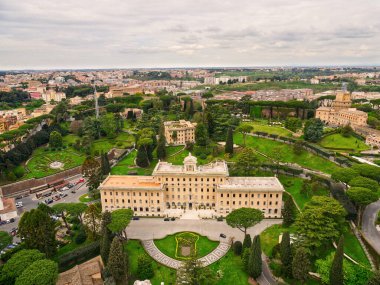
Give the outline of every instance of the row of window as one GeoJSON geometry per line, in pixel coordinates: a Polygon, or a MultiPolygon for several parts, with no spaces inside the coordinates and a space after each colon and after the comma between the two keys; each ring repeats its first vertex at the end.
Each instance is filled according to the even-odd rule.
{"type": "MultiPolygon", "coordinates": [[[[199,179],[200,182],[211,182],[209,181],[215,182],[223,182],[223,179],[221,178],[217,181],[216,178],[191,178],[192,177],[184,178],[170,178],[166,177],[165,180],[163,177],[162,180],[167,182],[172,181],[172,182],[177,181],[177,182],[184,181],[189,182],[193,181],[198,182],[198,179],[199,179]]],[[[158,178],[159,181],[161,181],[161,178],[158,178]]]]}
{"type": "MultiPolygon", "coordinates": [[[[237,197],[242,198],[242,196],[243,194],[232,194],[233,199],[234,198],[237,197]]],[[[223,199],[224,195],[222,192],[220,195],[221,199],[222,197],[223,199]]],[[[229,199],[230,195],[228,192],[226,195],[227,199],[228,197],[229,199]]],[[[269,198],[272,198],[274,194],[269,194],[269,198]]],[[[255,196],[255,194],[251,194],[251,198],[254,198],[255,196]]],[[[260,198],[261,196],[261,194],[257,194],[257,198],[260,198]]],[[[266,198],[267,196],[267,194],[263,194],[263,198],[266,198]]],[[[279,194],[275,194],[275,197],[278,198],[279,196],[279,194]]],[[[248,198],[248,194],[244,194],[245,196],[245,198],[248,198]]]]}
{"type": "MultiPolygon", "coordinates": [[[[170,191],[176,191],[180,192],[181,190],[181,188],[167,188],[166,191],[172,190],[170,191]]],[[[193,192],[191,191],[194,190],[194,192],[198,192],[198,190],[196,187],[195,189],[189,188],[189,192],[193,192]]],[[[206,188],[206,192],[210,192],[210,188],[206,188]]],[[[186,193],[186,188],[182,188],[184,193],[185,191],[186,193]]],[[[202,190],[199,192],[204,192],[204,189],[203,188],[199,189],[202,190]]],[[[215,192],[215,188],[214,189],[213,187],[212,192],[215,192]]]]}
{"type": "MultiPolygon", "coordinates": [[[[242,201],[238,201],[238,203],[236,204],[236,201],[232,201],[232,205],[237,205],[242,206],[240,205],[242,205],[242,201]]],[[[248,206],[248,201],[244,201],[244,205],[247,206],[248,206]]],[[[226,205],[230,205],[230,201],[226,201],[226,205]]],[[[260,201],[257,201],[256,205],[258,206],[260,205],[260,201]]],[[[266,206],[266,201],[263,201],[262,205],[266,206]]],[[[254,206],[254,201],[251,201],[251,206],[254,206]]],[[[223,205],[223,201],[220,201],[220,205],[223,205]]],[[[269,201],[269,205],[272,205],[272,201],[269,201]]],[[[278,205],[278,204],[277,200],[274,204],[274,205],[278,205]]]]}
{"type": "MultiPolygon", "coordinates": [[[[132,192],[132,195],[130,195],[130,192],[120,191],[122,197],[123,195],[124,197],[124,193],[128,193],[127,194],[126,196],[138,196],[143,197],[142,192],[138,192],[138,195],[136,195],[136,192],[132,192]]],[[[109,191],[109,195],[111,196],[113,195],[113,191],[109,191]]],[[[115,191],[115,196],[118,196],[119,194],[119,192],[117,191],[115,191]]],[[[106,197],[107,193],[106,191],[105,191],[102,192],[106,197]]],[[[143,193],[146,194],[143,196],[148,197],[148,193],[147,192],[143,193]]],[[[153,191],[151,194],[150,192],[150,196],[153,197],[154,195],[153,191]]],[[[156,196],[159,197],[160,195],[160,193],[156,193],[156,196]]]]}
{"type": "MultiPolygon", "coordinates": [[[[115,203],[119,203],[119,199],[117,199],[116,198],[115,203]]],[[[123,199],[121,199],[121,203],[125,203],[125,200],[123,199]]],[[[127,203],[131,203],[131,200],[129,199],[127,199],[127,203]]],[[[112,203],[113,203],[113,199],[109,199],[109,202],[112,203]]],[[[143,203],[143,200],[140,199],[139,202],[140,204],[143,203]]],[[[150,203],[155,203],[155,201],[154,200],[150,200],[150,203]]],[[[108,199],[104,199],[104,202],[107,203],[108,201],[108,199]]],[[[159,204],[160,202],[160,200],[156,200],[156,203],[159,204]]],[[[147,205],[148,201],[149,200],[144,200],[147,205]]],[[[136,203],[136,200],[133,200],[133,203],[136,203]]]]}

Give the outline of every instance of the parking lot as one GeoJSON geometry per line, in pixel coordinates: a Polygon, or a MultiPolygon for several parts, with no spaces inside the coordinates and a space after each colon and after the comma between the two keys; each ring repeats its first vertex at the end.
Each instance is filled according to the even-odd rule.
{"type": "MultiPolygon", "coordinates": [[[[23,212],[28,211],[32,209],[37,207],[39,203],[43,203],[44,201],[60,194],[66,195],[68,196],[63,197],[58,200],[53,200],[48,206],[53,206],[54,204],[61,203],[66,203],[77,202],[79,201],[79,197],[86,193],[87,193],[88,189],[86,185],[85,181],[78,184],[76,184],[81,176],[77,176],[67,180],[69,182],[75,184],[72,188],[65,191],[53,193],[50,197],[42,197],[39,199],[37,199],[35,194],[31,194],[27,196],[20,199],[16,199],[16,204],[21,202],[23,206],[17,209],[18,213],[18,217],[14,218],[15,221],[11,223],[0,225],[0,231],[5,231],[11,233],[13,229],[17,228],[21,216],[23,212]]],[[[13,241],[18,243],[19,239],[16,235],[13,240],[13,241]]]]}

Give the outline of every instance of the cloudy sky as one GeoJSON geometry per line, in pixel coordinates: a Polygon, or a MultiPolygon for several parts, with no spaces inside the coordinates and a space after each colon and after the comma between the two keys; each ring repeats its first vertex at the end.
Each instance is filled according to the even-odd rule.
{"type": "Polygon", "coordinates": [[[158,67],[235,66],[319,65],[371,65],[380,64],[380,0],[201,0],[61,0],[0,0],[0,69],[87,68],[158,67]]]}

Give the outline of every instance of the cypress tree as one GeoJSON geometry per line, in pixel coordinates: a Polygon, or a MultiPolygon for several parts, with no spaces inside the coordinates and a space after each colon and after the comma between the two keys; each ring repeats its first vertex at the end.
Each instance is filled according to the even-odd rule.
{"type": "Polygon", "coordinates": [[[302,247],[301,247],[296,250],[293,260],[292,265],[292,271],[293,277],[301,282],[301,284],[305,284],[304,283],[308,278],[309,274],[308,273],[311,269],[311,265],[309,257],[306,250],[302,247]]]}
{"type": "Polygon", "coordinates": [[[139,146],[136,158],[136,165],[140,167],[148,167],[149,165],[149,163],[148,156],[144,147],[145,146],[139,146]]]}
{"type": "Polygon", "coordinates": [[[261,275],[262,271],[262,260],[261,256],[262,254],[261,250],[260,237],[259,235],[256,235],[253,240],[253,243],[252,243],[250,255],[248,263],[248,272],[249,276],[255,279],[256,279],[261,275]]]}
{"type": "Polygon", "coordinates": [[[282,240],[280,246],[280,254],[282,265],[283,271],[286,277],[291,277],[292,273],[292,255],[290,241],[290,236],[289,232],[284,232],[282,236],[282,240]]]}
{"type": "Polygon", "coordinates": [[[225,149],[225,153],[230,153],[228,154],[233,155],[233,143],[234,145],[233,138],[233,132],[231,126],[228,130],[226,140],[225,149]]]}
{"type": "Polygon", "coordinates": [[[343,247],[344,243],[344,239],[342,235],[340,238],[332,264],[330,271],[330,275],[329,277],[330,281],[330,285],[343,285],[344,280],[343,275],[343,265],[344,251],[343,247]]]}
{"type": "Polygon", "coordinates": [[[243,251],[246,248],[250,249],[250,248],[252,244],[252,240],[250,234],[249,234],[245,235],[245,237],[243,243],[243,251]]]}
{"type": "Polygon", "coordinates": [[[241,256],[243,267],[246,272],[248,272],[248,266],[250,254],[250,248],[243,248],[243,251],[241,256]]]}
{"type": "Polygon", "coordinates": [[[296,210],[292,199],[291,197],[288,197],[285,201],[284,205],[284,209],[282,213],[283,217],[283,226],[288,227],[295,222],[295,214],[296,210]]]}
{"type": "Polygon", "coordinates": [[[127,258],[123,250],[123,247],[121,242],[118,237],[114,237],[112,242],[111,244],[109,256],[108,261],[107,268],[113,277],[117,285],[118,284],[126,284],[127,276],[127,258]]]}
{"type": "Polygon", "coordinates": [[[157,148],[157,155],[158,159],[163,160],[165,159],[167,155],[166,150],[166,141],[164,133],[164,128],[165,127],[161,126],[159,134],[159,136],[157,148]]]}
{"type": "Polygon", "coordinates": [[[102,258],[105,265],[107,265],[110,250],[112,238],[112,234],[110,230],[109,231],[108,226],[111,222],[111,214],[109,211],[105,211],[102,216],[101,231],[101,233],[100,254],[102,258]]]}
{"type": "Polygon", "coordinates": [[[109,161],[107,153],[102,153],[101,156],[101,164],[102,174],[104,175],[108,175],[110,173],[110,169],[111,170],[109,161]]]}

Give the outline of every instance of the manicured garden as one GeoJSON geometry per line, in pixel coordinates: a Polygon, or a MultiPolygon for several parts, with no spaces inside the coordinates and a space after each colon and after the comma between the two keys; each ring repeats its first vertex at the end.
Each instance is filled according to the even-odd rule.
{"type": "Polygon", "coordinates": [[[275,125],[269,125],[267,120],[256,120],[254,121],[245,123],[251,125],[253,128],[253,132],[264,132],[270,134],[274,134],[279,136],[290,137],[292,136],[292,132],[285,128],[281,126],[275,125]]]}
{"type": "MultiPolygon", "coordinates": [[[[335,170],[339,168],[339,166],[332,162],[314,154],[304,150],[299,154],[294,154],[293,146],[281,142],[275,141],[268,139],[255,137],[247,135],[246,140],[246,146],[251,147],[255,150],[274,159],[279,158],[281,162],[295,163],[301,166],[315,170],[321,171],[327,173],[331,173],[335,170]]],[[[243,145],[243,135],[239,133],[234,133],[234,143],[236,144],[243,145]]]]}
{"type": "Polygon", "coordinates": [[[323,138],[319,144],[323,147],[335,150],[350,151],[354,152],[367,150],[371,148],[367,145],[366,145],[364,141],[358,138],[351,135],[348,137],[346,137],[339,133],[334,134],[328,135],[323,138]]]}
{"type": "Polygon", "coordinates": [[[182,233],[178,233],[171,235],[169,235],[162,239],[154,240],[154,242],[158,249],[168,256],[175,259],[184,260],[189,256],[181,254],[181,247],[184,246],[184,247],[189,246],[191,249],[191,255],[199,258],[204,256],[208,254],[214,250],[218,246],[219,242],[210,240],[206,237],[193,233],[186,232],[182,233]]]}

